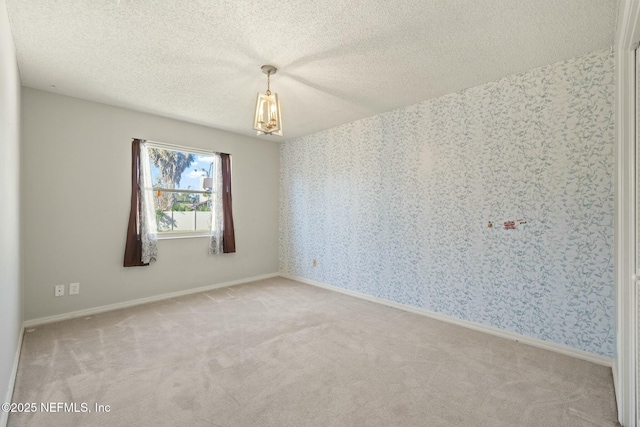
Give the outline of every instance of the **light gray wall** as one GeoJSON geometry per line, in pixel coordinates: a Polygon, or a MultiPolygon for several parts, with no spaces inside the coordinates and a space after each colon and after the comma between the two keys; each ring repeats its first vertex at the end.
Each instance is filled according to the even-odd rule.
{"type": "Polygon", "coordinates": [[[270,273],[278,272],[278,186],[279,156],[277,143],[238,135],[205,127],[27,88],[23,88],[22,100],[23,164],[23,219],[29,226],[24,229],[25,263],[24,272],[25,294],[25,319],[31,319],[270,273]],[[148,267],[123,268],[122,264],[130,202],[131,139],[134,137],[230,153],[233,161],[233,200],[237,253],[214,256],[207,255],[207,238],[160,240],[158,261],[148,267]],[[81,282],[80,295],[54,298],[54,285],[72,283],[81,282]]]}
{"type": "MultiPolygon", "coordinates": [[[[0,202],[2,206],[0,210],[0,371],[0,399],[4,399],[7,395],[22,323],[22,316],[20,236],[20,161],[19,157],[20,147],[19,141],[20,99],[20,80],[12,37],[10,33],[5,1],[0,0],[0,202]]],[[[0,426],[5,418],[4,414],[0,414],[0,426]]]]}
{"type": "Polygon", "coordinates": [[[608,50],[598,51],[318,133],[281,144],[281,272],[286,273],[605,356],[615,356],[615,310],[613,262],[614,186],[614,55],[608,50]],[[517,222],[516,229],[504,229],[505,221],[517,222]]]}

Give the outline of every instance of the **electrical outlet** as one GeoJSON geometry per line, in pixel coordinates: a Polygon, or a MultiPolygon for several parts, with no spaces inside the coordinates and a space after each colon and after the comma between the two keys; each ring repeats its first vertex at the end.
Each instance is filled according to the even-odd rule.
{"type": "Polygon", "coordinates": [[[317,265],[317,260],[315,259],[313,259],[312,262],[313,267],[316,267],[317,265]]]}
{"type": "Polygon", "coordinates": [[[78,283],[70,283],[69,291],[69,295],[74,295],[79,294],[80,286],[80,284],[78,283]]]}
{"type": "Polygon", "coordinates": [[[56,285],[55,288],[54,296],[57,297],[64,296],[65,292],[65,285],[56,285]]]}

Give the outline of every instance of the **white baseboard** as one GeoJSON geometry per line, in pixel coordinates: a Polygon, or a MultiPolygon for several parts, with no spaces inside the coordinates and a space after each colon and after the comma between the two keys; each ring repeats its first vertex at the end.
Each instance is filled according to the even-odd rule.
{"type": "MultiPolygon", "coordinates": [[[[21,351],[23,341],[24,331],[24,327],[22,327],[19,334],[13,365],[9,380],[9,382],[5,399],[1,403],[11,403],[12,401],[13,394],[18,367],[21,351]]],[[[6,427],[8,420],[9,413],[4,411],[0,411],[0,427],[6,427]]]]}
{"type": "Polygon", "coordinates": [[[358,298],[414,313],[474,330],[520,342],[529,345],[591,362],[608,367],[613,368],[614,364],[614,359],[565,346],[557,343],[553,343],[512,332],[503,330],[473,322],[459,319],[449,316],[379,298],[301,277],[280,273],[280,276],[303,283],[334,291],[358,298]]]}
{"type": "Polygon", "coordinates": [[[118,303],[101,306],[55,315],[28,320],[24,322],[24,327],[27,328],[68,319],[96,314],[105,312],[149,303],[196,293],[222,288],[280,276],[278,272],[236,280],[209,285],[203,287],[195,288],[148,297],[131,300],[118,303]]]}

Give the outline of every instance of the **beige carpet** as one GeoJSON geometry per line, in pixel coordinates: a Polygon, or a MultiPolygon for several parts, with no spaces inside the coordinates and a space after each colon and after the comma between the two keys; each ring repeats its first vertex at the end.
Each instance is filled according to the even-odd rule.
{"type": "Polygon", "coordinates": [[[92,413],[26,413],[10,415],[9,426],[494,426],[616,426],[616,413],[611,370],[597,365],[285,279],[276,278],[38,327],[25,334],[13,402],[52,402],[85,403],[92,413]],[[94,404],[110,405],[109,413],[96,413],[94,404]]]}

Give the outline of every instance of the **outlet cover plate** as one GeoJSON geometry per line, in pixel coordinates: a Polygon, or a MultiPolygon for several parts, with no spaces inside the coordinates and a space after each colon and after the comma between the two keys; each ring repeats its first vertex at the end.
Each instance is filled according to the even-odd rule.
{"type": "Polygon", "coordinates": [[[80,283],[70,283],[69,291],[69,295],[75,295],[79,294],[79,291],[80,283]]]}
{"type": "Polygon", "coordinates": [[[64,296],[65,292],[65,285],[56,285],[55,287],[54,296],[57,297],[64,296]]]}

